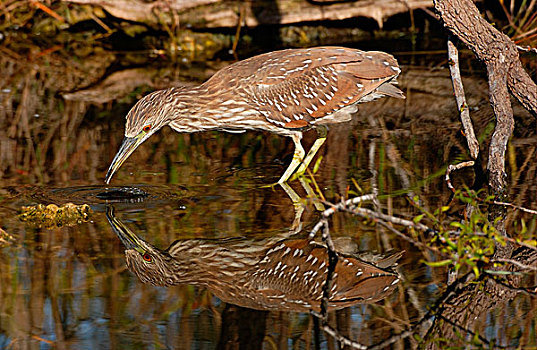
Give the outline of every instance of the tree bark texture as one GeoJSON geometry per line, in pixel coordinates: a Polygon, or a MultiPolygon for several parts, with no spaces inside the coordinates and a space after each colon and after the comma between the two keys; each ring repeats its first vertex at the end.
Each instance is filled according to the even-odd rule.
{"type": "Polygon", "coordinates": [[[509,96],[509,91],[529,111],[537,117],[537,86],[524,70],[520,61],[516,45],[505,35],[497,30],[481,17],[479,12],[471,0],[434,0],[435,8],[447,29],[456,36],[473,51],[478,58],[486,64],[489,82],[489,88],[490,100],[497,122],[491,141],[487,169],[489,176],[489,184],[494,193],[501,196],[505,191],[506,182],[505,163],[505,151],[514,126],[513,114],[509,96]]]}
{"type": "Polygon", "coordinates": [[[180,24],[195,28],[236,27],[239,22],[240,12],[244,11],[243,24],[250,27],[268,24],[291,24],[309,21],[338,20],[359,17],[373,18],[381,28],[385,19],[396,14],[407,12],[408,10],[432,6],[432,0],[375,0],[355,1],[313,2],[305,0],[253,0],[249,1],[227,0],[165,0],[155,1],[133,0],[62,0],[66,2],[88,5],[100,6],[114,16],[123,19],[155,25],[160,25],[162,21],[169,23],[173,22],[172,13],[177,14],[180,24]]]}

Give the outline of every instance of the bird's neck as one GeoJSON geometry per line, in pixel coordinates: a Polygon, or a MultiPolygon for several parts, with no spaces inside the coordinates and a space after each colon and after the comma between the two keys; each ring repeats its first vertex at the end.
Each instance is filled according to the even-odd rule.
{"type": "Polygon", "coordinates": [[[211,241],[195,240],[185,240],[176,242],[169,247],[168,252],[175,261],[175,267],[178,272],[173,274],[176,278],[175,284],[183,284],[181,283],[201,285],[211,288],[212,290],[229,289],[230,285],[241,280],[252,267],[256,266],[259,262],[259,256],[261,256],[266,248],[262,245],[248,244],[246,240],[243,249],[234,242],[233,249],[229,249],[224,245],[215,243],[211,241]]]}
{"type": "Polygon", "coordinates": [[[225,129],[245,129],[241,122],[240,115],[248,112],[255,113],[237,95],[232,98],[224,99],[226,95],[215,89],[208,89],[202,85],[192,88],[171,88],[177,90],[172,92],[176,97],[171,105],[173,109],[171,112],[175,117],[171,119],[169,126],[177,132],[192,132],[225,129]]]}

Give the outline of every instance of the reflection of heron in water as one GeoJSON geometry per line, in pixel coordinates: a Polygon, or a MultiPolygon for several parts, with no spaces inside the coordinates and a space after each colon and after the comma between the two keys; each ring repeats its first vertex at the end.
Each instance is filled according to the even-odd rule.
{"type": "MultiPolygon", "coordinates": [[[[118,219],[114,215],[113,207],[107,207],[107,217],[113,229],[125,246],[126,263],[129,269],[136,274],[142,282],[162,286],[170,286],[180,284],[204,285],[223,301],[249,308],[265,310],[287,310],[300,311],[319,310],[325,284],[328,276],[328,252],[326,247],[319,243],[305,239],[287,239],[279,237],[258,240],[242,238],[236,238],[215,240],[207,239],[190,239],[174,241],[165,251],[157,248],[139,238],[118,219]]],[[[391,269],[402,254],[395,254],[374,264],[356,258],[338,253],[338,261],[333,272],[329,296],[329,308],[338,309],[360,303],[375,302],[390,294],[399,280],[398,275],[391,269]]]]}

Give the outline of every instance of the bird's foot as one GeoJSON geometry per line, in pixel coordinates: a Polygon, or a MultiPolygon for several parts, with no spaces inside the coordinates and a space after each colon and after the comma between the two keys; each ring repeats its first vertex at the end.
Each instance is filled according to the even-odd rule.
{"type": "Polygon", "coordinates": [[[293,176],[286,179],[281,178],[276,182],[260,186],[262,188],[270,188],[274,189],[274,187],[279,186],[284,186],[288,184],[288,182],[293,181],[298,177],[294,175],[293,176]]]}
{"type": "Polygon", "coordinates": [[[278,182],[273,183],[264,185],[261,185],[260,188],[270,188],[274,190],[274,187],[279,185],[282,183],[278,182]]]}

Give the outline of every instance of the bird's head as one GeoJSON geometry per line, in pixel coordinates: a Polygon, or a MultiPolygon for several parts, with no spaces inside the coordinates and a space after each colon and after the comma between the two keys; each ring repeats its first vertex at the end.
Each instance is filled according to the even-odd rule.
{"type": "Polygon", "coordinates": [[[144,248],[142,244],[135,248],[127,249],[125,251],[126,264],[129,270],[137,276],[141,282],[159,286],[170,286],[176,284],[175,279],[175,274],[171,267],[175,262],[164,252],[147,244],[144,248]]]}
{"type": "Polygon", "coordinates": [[[125,252],[126,262],[128,269],[138,276],[141,282],[161,286],[169,286],[175,284],[174,262],[168,253],[153,246],[138,237],[114,215],[114,208],[111,206],[107,206],[107,218],[112,228],[122,242],[125,247],[125,252]]]}
{"type": "Polygon", "coordinates": [[[127,114],[125,128],[125,135],[119,150],[115,156],[110,166],[106,175],[105,182],[109,183],[112,176],[121,166],[124,162],[137,147],[157,131],[169,123],[171,93],[171,89],[166,90],[160,90],[147,95],[138,101],[127,114]]]}

